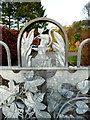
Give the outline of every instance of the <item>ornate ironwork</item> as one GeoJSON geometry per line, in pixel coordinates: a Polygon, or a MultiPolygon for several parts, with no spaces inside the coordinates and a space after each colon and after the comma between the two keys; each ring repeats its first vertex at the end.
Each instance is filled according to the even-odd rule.
{"type": "MultiPolygon", "coordinates": [[[[18,38],[18,66],[12,67],[14,66],[6,66],[0,67],[0,74],[3,79],[7,80],[7,84],[5,85],[0,85],[0,107],[2,110],[3,115],[5,119],[11,118],[26,119],[53,119],[55,118],[56,120],[65,118],[68,119],[88,119],[87,115],[86,115],[88,111],[90,111],[89,105],[90,101],[90,97],[89,97],[88,93],[90,89],[90,82],[88,79],[90,75],[90,71],[89,67],[80,67],[80,59],[79,55],[81,56],[80,52],[82,48],[83,43],[81,43],[78,54],[78,59],[77,66],[67,66],[68,64],[67,57],[68,59],[67,50],[67,36],[64,30],[60,24],[53,20],[46,18],[37,18],[37,19],[30,21],[21,31],[18,38]],[[47,33],[43,33],[48,29],[46,28],[38,28],[38,34],[35,38],[34,36],[34,30],[36,29],[29,30],[31,31],[27,33],[26,31],[30,26],[38,21],[40,22],[44,21],[45,22],[49,22],[53,23],[59,27],[63,33],[64,37],[64,38],[54,30],[50,28],[47,33]],[[32,45],[32,41],[36,38],[40,39],[41,41],[38,47],[34,48],[32,45]],[[48,51],[51,47],[54,51],[55,61],[51,57],[47,55],[47,49],[48,51]],[[33,57],[32,52],[32,50],[36,51],[37,55],[33,57]],[[52,33],[55,40],[54,42],[52,39],[52,33]],[[19,72],[15,72],[12,70],[19,70],[19,72]]],[[[85,40],[86,44],[87,40],[85,40]]]]}

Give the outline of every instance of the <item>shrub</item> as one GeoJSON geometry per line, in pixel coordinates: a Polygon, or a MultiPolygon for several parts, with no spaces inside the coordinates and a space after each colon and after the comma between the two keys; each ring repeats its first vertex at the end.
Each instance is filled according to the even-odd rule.
{"type": "MultiPolygon", "coordinates": [[[[16,63],[17,59],[17,40],[19,32],[18,30],[10,29],[8,29],[4,27],[0,26],[0,28],[2,32],[0,32],[1,40],[7,44],[10,50],[12,62],[13,65],[15,61],[16,63]]],[[[2,46],[2,50],[0,50],[0,61],[2,61],[2,65],[7,65],[7,59],[6,61],[7,57],[6,52],[4,48],[2,46]]]]}

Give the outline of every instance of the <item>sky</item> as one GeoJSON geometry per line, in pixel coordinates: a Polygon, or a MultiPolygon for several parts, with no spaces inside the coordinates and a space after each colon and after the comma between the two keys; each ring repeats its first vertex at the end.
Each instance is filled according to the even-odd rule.
{"type": "Polygon", "coordinates": [[[46,8],[45,15],[47,15],[47,17],[55,20],[63,25],[71,25],[74,21],[78,21],[84,19],[83,15],[84,17],[84,15],[82,11],[82,8],[83,10],[85,4],[89,2],[90,0],[41,0],[41,2],[44,7],[45,10],[46,8]]]}

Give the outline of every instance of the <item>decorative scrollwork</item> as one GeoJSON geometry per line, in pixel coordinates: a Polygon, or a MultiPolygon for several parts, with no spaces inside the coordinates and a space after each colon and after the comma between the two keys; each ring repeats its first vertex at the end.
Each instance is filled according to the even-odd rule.
{"type": "MultiPolygon", "coordinates": [[[[42,103],[45,95],[45,93],[41,93],[38,88],[38,86],[41,86],[45,81],[45,79],[39,76],[34,77],[34,72],[32,71],[24,71],[21,75],[22,77],[23,75],[23,79],[22,82],[17,82],[17,80],[15,82],[15,78],[13,81],[9,76],[8,81],[9,79],[8,86],[9,87],[2,85],[0,87],[0,106],[2,109],[3,115],[7,118],[36,118],[34,117],[39,118],[51,118],[50,114],[46,111],[45,112],[46,106],[46,105],[42,103]]],[[[20,73],[16,73],[17,75],[17,79],[19,79],[20,78],[20,73]]],[[[4,79],[5,77],[6,79],[6,76],[2,75],[4,79]]],[[[4,70],[3,74],[6,74],[4,70]]],[[[6,72],[10,72],[12,71],[8,71],[6,72]]]]}
{"type": "MultiPolygon", "coordinates": [[[[3,115],[7,118],[24,118],[26,119],[31,118],[29,119],[38,118],[36,119],[41,118],[43,119],[46,118],[52,119],[51,118],[59,119],[64,118],[77,118],[77,119],[81,118],[85,119],[85,118],[84,114],[90,111],[90,109],[88,105],[89,100],[90,102],[90,97],[85,96],[88,92],[90,89],[90,81],[85,79],[81,80],[78,81],[73,84],[68,81],[64,83],[63,81],[60,86],[57,87],[55,88],[49,86],[48,80],[54,77],[52,77],[46,80],[42,77],[35,74],[34,71],[20,71],[19,73],[15,73],[13,74],[14,76],[12,77],[8,77],[9,83],[8,81],[8,86],[2,85],[0,87],[0,106],[2,109],[3,115]],[[44,85],[45,87],[45,82],[47,82],[47,88],[46,92],[42,92],[40,88],[40,86],[44,85]],[[24,76],[22,78],[23,80],[19,82],[19,77],[21,80],[20,76],[24,76]],[[45,96],[47,99],[47,105],[45,105],[45,96]],[[15,74],[17,75],[14,80],[14,78],[15,74]],[[65,83],[66,85],[66,86],[64,85],[65,83]]],[[[6,76],[3,75],[7,73],[11,73],[11,71],[3,71],[3,73],[0,73],[3,78],[6,79],[8,75],[6,76]]],[[[56,84],[60,84],[58,83],[58,79],[56,76],[56,83],[54,80],[54,79],[51,81],[57,86],[56,84]]]]}

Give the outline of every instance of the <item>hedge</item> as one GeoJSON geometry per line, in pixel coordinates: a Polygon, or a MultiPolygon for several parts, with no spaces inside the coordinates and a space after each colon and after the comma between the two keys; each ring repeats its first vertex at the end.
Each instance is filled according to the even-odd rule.
{"type": "MultiPolygon", "coordinates": [[[[19,32],[19,30],[9,29],[8,29],[4,27],[0,26],[0,32],[1,30],[0,35],[0,39],[1,37],[0,41],[1,40],[7,44],[9,48],[11,53],[12,65],[15,63],[16,65],[17,59],[17,40],[19,32]]],[[[2,49],[0,46],[0,63],[2,60],[2,65],[7,65],[7,57],[6,52],[3,46],[2,49]]]]}

